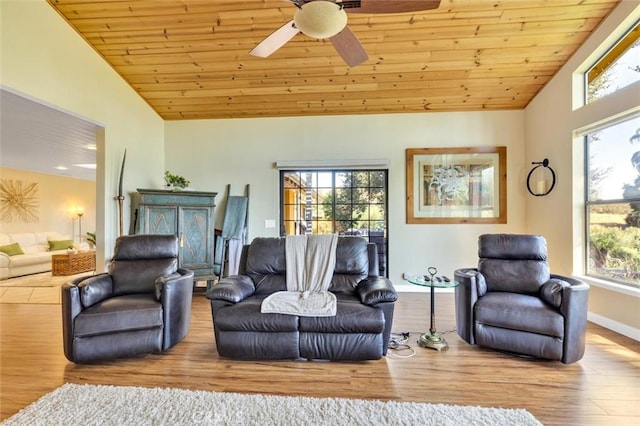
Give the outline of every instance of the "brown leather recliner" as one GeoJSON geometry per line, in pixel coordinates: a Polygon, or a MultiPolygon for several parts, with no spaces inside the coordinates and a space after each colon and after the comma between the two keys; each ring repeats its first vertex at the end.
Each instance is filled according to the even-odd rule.
{"type": "Polygon", "coordinates": [[[142,355],[167,350],[182,340],[189,330],[193,287],[193,271],[178,268],[178,238],[173,235],[135,235],[119,237],[116,242],[113,258],[106,273],[78,278],[62,286],[62,306],[64,351],[66,358],[75,363],[88,363],[103,360],[142,355]]]}
{"type": "Polygon", "coordinates": [[[459,284],[455,291],[456,321],[457,333],[468,343],[508,352],[540,358],[560,361],[567,364],[578,361],[584,355],[587,320],[589,286],[581,281],[568,277],[551,274],[547,260],[547,248],[545,238],[536,235],[486,234],[479,237],[479,261],[477,269],[458,269],[453,276],[459,284]]]}

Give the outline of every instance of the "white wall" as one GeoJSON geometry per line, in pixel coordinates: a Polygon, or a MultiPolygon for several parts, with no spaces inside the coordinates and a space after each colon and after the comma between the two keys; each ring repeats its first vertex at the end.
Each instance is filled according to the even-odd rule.
{"type": "MultiPolygon", "coordinates": [[[[574,131],[614,115],[624,114],[640,107],[640,82],[582,108],[573,93],[573,84],[582,80],[580,75],[613,43],[640,17],[640,3],[633,1],[623,1],[603,22],[542,91],[536,97],[525,110],[525,128],[526,164],[548,158],[558,175],[558,187],[547,197],[526,197],[526,228],[528,232],[542,234],[547,238],[552,271],[562,274],[582,274],[584,261],[584,152],[582,138],[576,137],[574,131]]],[[[622,293],[601,287],[595,287],[592,280],[589,309],[590,319],[638,339],[640,335],[640,295],[627,291],[622,293]]]]}
{"type": "MultiPolygon", "coordinates": [[[[113,245],[118,233],[118,220],[115,197],[117,193],[117,179],[123,152],[127,148],[127,163],[123,188],[127,192],[134,192],[136,188],[151,186],[162,179],[164,156],[164,122],[93,49],[43,0],[1,0],[0,5],[0,44],[1,48],[0,83],[10,90],[82,117],[101,126],[104,130],[97,135],[98,151],[96,218],[96,229],[98,240],[98,269],[102,267],[105,260],[111,257],[113,245]]],[[[125,221],[129,221],[129,211],[125,207],[125,221]]],[[[126,207],[130,204],[127,197],[126,207]]]]}
{"type": "MultiPolygon", "coordinates": [[[[477,265],[477,239],[480,234],[490,232],[522,232],[524,228],[524,175],[523,157],[524,111],[500,112],[437,113],[277,118],[171,121],[165,123],[165,148],[166,168],[187,178],[195,189],[219,192],[218,202],[222,201],[226,184],[232,184],[232,193],[240,194],[245,183],[251,186],[249,236],[277,236],[278,229],[265,229],[264,219],[279,219],[279,174],[273,163],[280,160],[322,160],[389,159],[389,275],[397,285],[401,283],[402,272],[423,272],[431,265],[438,267],[442,273],[452,276],[455,268],[477,265]],[[405,220],[405,148],[484,146],[507,146],[508,206],[508,223],[504,225],[406,225],[405,220]]],[[[216,211],[217,223],[221,225],[222,209],[216,211]]]]}

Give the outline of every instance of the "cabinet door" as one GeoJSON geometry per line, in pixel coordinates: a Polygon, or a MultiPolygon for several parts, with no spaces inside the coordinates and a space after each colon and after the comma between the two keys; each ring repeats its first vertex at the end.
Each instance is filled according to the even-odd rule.
{"type": "Polygon", "coordinates": [[[149,205],[142,208],[141,234],[169,234],[178,235],[178,209],[174,206],[157,206],[149,205]]]}
{"type": "Polygon", "coordinates": [[[208,207],[194,207],[179,207],[178,212],[179,216],[178,221],[179,225],[178,236],[180,240],[181,252],[181,267],[198,271],[197,275],[210,274],[213,263],[213,209],[208,207]]]}

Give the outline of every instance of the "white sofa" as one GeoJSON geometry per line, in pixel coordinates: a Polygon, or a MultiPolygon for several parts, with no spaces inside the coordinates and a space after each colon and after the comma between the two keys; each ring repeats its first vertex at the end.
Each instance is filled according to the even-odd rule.
{"type": "MultiPolygon", "coordinates": [[[[11,244],[17,242],[25,254],[10,256],[0,251],[0,280],[25,275],[51,271],[52,267],[51,256],[54,254],[65,253],[66,250],[49,251],[49,245],[48,241],[61,240],[69,240],[69,236],[63,236],[55,232],[38,232],[34,233],[14,233],[12,234],[0,233],[0,246],[11,244]]],[[[88,247],[74,247],[80,249],[87,249],[88,247]]]]}

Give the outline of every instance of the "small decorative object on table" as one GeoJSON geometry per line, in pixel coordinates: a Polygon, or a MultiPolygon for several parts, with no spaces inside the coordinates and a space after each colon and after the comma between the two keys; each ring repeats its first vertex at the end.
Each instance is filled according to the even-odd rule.
{"type": "Polygon", "coordinates": [[[166,186],[170,189],[175,191],[179,191],[184,189],[188,187],[191,182],[182,176],[176,175],[169,172],[170,171],[165,171],[164,178],[166,186]]]}
{"type": "Polygon", "coordinates": [[[437,272],[437,268],[433,267],[428,267],[427,272],[429,274],[422,277],[414,277],[409,279],[409,282],[416,285],[430,287],[430,327],[429,332],[425,333],[418,338],[418,343],[421,347],[434,349],[440,351],[449,349],[449,347],[446,341],[441,334],[436,331],[435,320],[435,288],[454,288],[459,284],[445,276],[436,276],[437,272]]]}

